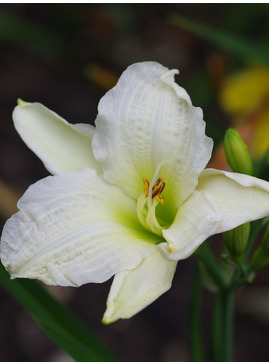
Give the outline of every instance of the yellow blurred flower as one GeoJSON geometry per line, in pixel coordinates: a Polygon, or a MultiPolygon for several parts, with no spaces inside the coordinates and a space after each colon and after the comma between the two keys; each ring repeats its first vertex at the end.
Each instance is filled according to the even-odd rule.
{"type": "Polygon", "coordinates": [[[267,99],[267,106],[269,106],[268,100],[269,92],[269,70],[258,67],[254,67],[236,73],[228,77],[224,82],[220,97],[220,103],[224,110],[236,117],[242,118],[247,115],[252,111],[261,106],[267,99]]]}
{"type": "MultiPolygon", "coordinates": [[[[252,67],[245,70],[232,74],[224,81],[220,92],[219,99],[220,104],[223,110],[229,114],[231,119],[231,126],[238,130],[248,147],[253,159],[261,158],[267,151],[269,147],[269,70],[261,67],[252,67]]],[[[217,168],[222,168],[227,162],[224,154],[223,143],[215,152],[210,166],[217,168]]]]}

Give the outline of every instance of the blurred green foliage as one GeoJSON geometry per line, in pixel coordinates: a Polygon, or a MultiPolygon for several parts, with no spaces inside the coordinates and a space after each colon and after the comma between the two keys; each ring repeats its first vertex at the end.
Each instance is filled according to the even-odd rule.
{"type": "Polygon", "coordinates": [[[13,297],[32,315],[42,328],[55,343],[77,361],[114,361],[113,357],[101,343],[96,338],[83,323],[78,320],[71,312],[55,299],[39,284],[32,280],[26,279],[22,279],[11,281],[9,275],[0,262],[0,282],[13,297]]]}

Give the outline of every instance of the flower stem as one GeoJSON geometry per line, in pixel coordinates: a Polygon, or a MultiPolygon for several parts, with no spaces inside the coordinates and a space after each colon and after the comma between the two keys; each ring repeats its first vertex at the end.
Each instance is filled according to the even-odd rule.
{"type": "Polygon", "coordinates": [[[222,361],[223,355],[223,303],[222,298],[220,294],[216,294],[215,298],[212,321],[212,357],[213,361],[217,362],[222,361]]]}
{"type": "Polygon", "coordinates": [[[196,263],[194,270],[193,284],[192,289],[190,308],[190,332],[191,358],[192,361],[204,361],[203,348],[202,342],[201,327],[201,316],[200,318],[201,303],[202,283],[200,271],[198,264],[196,263]]]}
{"type": "Polygon", "coordinates": [[[215,300],[213,320],[212,331],[212,353],[214,361],[233,361],[234,322],[234,304],[235,290],[232,286],[226,290],[217,294],[215,300]]]}
{"type": "Polygon", "coordinates": [[[224,334],[223,332],[224,340],[224,351],[223,360],[226,361],[233,361],[233,355],[234,347],[233,349],[234,337],[234,302],[236,289],[232,288],[223,293],[223,308],[224,334]]]}
{"type": "Polygon", "coordinates": [[[219,289],[219,290],[223,290],[226,289],[227,285],[223,276],[222,272],[213,255],[208,246],[208,242],[206,241],[196,250],[195,254],[198,260],[198,261],[202,262],[206,269],[209,275],[219,289]]]}
{"type": "MultiPolygon", "coordinates": [[[[225,278],[222,269],[216,261],[212,253],[209,248],[207,243],[205,243],[195,252],[199,262],[202,262],[205,267],[208,274],[215,283],[218,290],[215,295],[215,300],[213,313],[212,330],[212,356],[214,361],[232,361],[233,355],[233,340],[234,332],[233,334],[234,326],[234,303],[235,293],[238,286],[238,283],[234,276],[229,283],[225,278]]],[[[197,316],[192,319],[196,325],[197,316]]],[[[192,315],[197,315],[198,309],[196,309],[196,314],[193,310],[192,315]]],[[[197,299],[194,294],[192,299],[197,299]]],[[[199,338],[192,337],[192,340],[197,339],[199,338]]],[[[193,357],[195,360],[199,360],[197,358],[193,357]]],[[[196,304],[200,304],[200,300],[196,304]]]]}
{"type": "MultiPolygon", "coordinates": [[[[242,283],[250,279],[248,267],[248,262],[254,242],[260,230],[264,224],[264,218],[253,222],[252,221],[250,235],[243,259],[235,270],[233,275],[229,277],[223,268],[216,260],[208,246],[208,241],[202,244],[195,253],[199,266],[203,267],[203,273],[206,273],[205,280],[207,283],[214,282],[211,288],[215,289],[215,298],[212,322],[212,357],[213,361],[233,361],[234,342],[234,302],[237,289],[242,283]]],[[[193,360],[200,361],[202,357],[200,326],[200,316],[199,309],[201,292],[199,292],[198,279],[197,276],[194,280],[194,284],[192,298],[191,315],[191,339],[193,360]]],[[[200,274],[197,270],[195,274],[200,274]]]]}
{"type": "Polygon", "coordinates": [[[244,279],[246,279],[246,263],[251,251],[254,242],[263,224],[263,218],[252,223],[248,244],[242,261],[238,270],[236,270],[226,287],[222,287],[216,297],[212,331],[213,335],[212,339],[213,349],[213,356],[216,361],[233,361],[234,351],[234,306],[235,296],[237,289],[244,279]]]}

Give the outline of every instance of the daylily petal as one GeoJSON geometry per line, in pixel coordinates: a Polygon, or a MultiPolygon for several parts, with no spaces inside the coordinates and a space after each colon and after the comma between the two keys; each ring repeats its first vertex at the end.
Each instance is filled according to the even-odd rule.
{"type": "Polygon", "coordinates": [[[76,129],[82,133],[86,135],[92,139],[93,135],[95,131],[95,127],[89,124],[79,123],[75,124],[68,124],[72,127],[76,129]]]}
{"type": "Polygon", "coordinates": [[[54,174],[68,171],[73,169],[86,167],[95,169],[98,173],[102,173],[101,168],[95,159],[93,155],[91,144],[92,138],[95,128],[91,126],[82,127],[81,124],[74,125],[70,124],[58,115],[39,103],[34,103],[20,102],[18,106],[14,109],[13,118],[15,127],[23,140],[27,145],[43,162],[48,171],[54,174]]]}
{"type": "Polygon", "coordinates": [[[181,206],[178,210],[177,214],[173,223],[168,230],[163,230],[163,235],[167,243],[162,243],[158,245],[161,252],[165,258],[173,260],[180,260],[186,258],[191,255],[204,240],[218,231],[222,216],[220,210],[211,195],[205,191],[195,191],[191,195],[181,206]]]}
{"type": "Polygon", "coordinates": [[[269,182],[264,181],[257,178],[241,174],[234,173],[211,169],[205,169],[199,178],[199,183],[196,189],[189,199],[180,207],[174,222],[168,230],[164,230],[163,234],[168,243],[164,243],[160,244],[160,249],[166,258],[178,260],[188,257],[205,239],[214,234],[230,230],[240,225],[269,215],[269,182]]]}
{"type": "Polygon", "coordinates": [[[117,185],[131,197],[137,198],[143,190],[143,175],[150,181],[157,167],[161,162],[166,161],[162,166],[160,172],[166,184],[165,192],[168,197],[171,191],[177,196],[177,200],[171,195],[171,203],[178,205],[191,193],[197,184],[199,174],[205,167],[211,155],[212,147],[212,140],[205,135],[205,126],[201,109],[193,107],[186,91],[174,82],[174,75],[179,71],[170,70],[155,62],[144,62],[135,64],[127,68],[120,78],[117,85],[102,98],[99,104],[96,122],[96,131],[93,138],[93,151],[96,158],[104,170],[104,178],[111,183],[117,185]]]}
{"type": "Polygon", "coordinates": [[[269,215],[269,182],[251,176],[212,169],[205,169],[199,179],[199,183],[197,189],[200,191],[204,191],[210,194],[220,209],[222,216],[222,220],[218,232],[223,232],[234,228],[241,224],[259,219],[269,215]]]}
{"type": "Polygon", "coordinates": [[[155,251],[154,253],[143,260],[138,267],[130,271],[124,271],[116,274],[113,281],[109,294],[107,302],[107,309],[104,315],[103,320],[104,323],[110,323],[122,318],[130,318],[150,304],[166,291],[170,289],[173,277],[176,269],[177,263],[164,259],[158,251],[155,251]]]}
{"type": "Polygon", "coordinates": [[[66,285],[77,286],[90,282],[103,282],[119,271],[135,268],[140,263],[142,259],[156,250],[155,243],[159,242],[160,238],[143,229],[136,219],[136,203],[116,187],[108,184],[92,169],[80,169],[55,176],[51,176],[39,181],[30,187],[18,203],[20,211],[8,220],[4,228],[1,240],[1,260],[8,271],[12,274],[12,278],[21,277],[39,279],[50,285],[66,285]]]}

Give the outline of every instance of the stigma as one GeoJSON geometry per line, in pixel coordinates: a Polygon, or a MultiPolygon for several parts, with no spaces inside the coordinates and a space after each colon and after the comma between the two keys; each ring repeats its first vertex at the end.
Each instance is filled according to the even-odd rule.
{"type": "MultiPolygon", "coordinates": [[[[154,185],[152,186],[151,195],[152,199],[155,198],[162,206],[164,202],[163,196],[161,196],[162,191],[164,190],[165,184],[162,178],[160,176],[156,181],[154,185]]],[[[147,179],[148,178],[143,177],[144,185],[144,192],[146,197],[148,197],[149,193],[150,185],[147,179]]]]}

